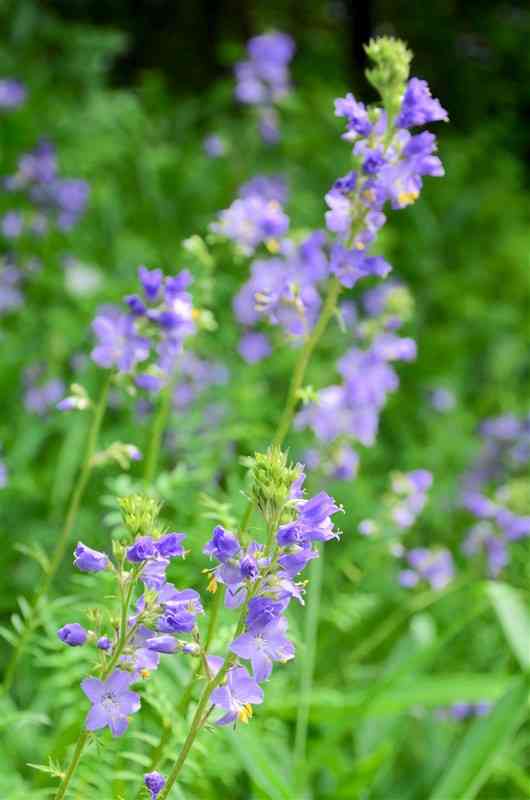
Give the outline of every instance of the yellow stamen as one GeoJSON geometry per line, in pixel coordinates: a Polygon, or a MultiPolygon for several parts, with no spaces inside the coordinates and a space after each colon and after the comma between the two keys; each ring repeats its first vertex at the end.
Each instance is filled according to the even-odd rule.
{"type": "Polygon", "coordinates": [[[398,195],[398,202],[402,205],[408,205],[414,202],[419,197],[419,192],[415,191],[411,191],[407,192],[400,192],[398,195]]]}
{"type": "Polygon", "coordinates": [[[141,677],[145,679],[149,678],[151,673],[150,672],[148,669],[144,668],[145,669],[141,669],[140,672],[141,677]]]}
{"type": "Polygon", "coordinates": [[[207,587],[207,591],[213,594],[216,593],[218,587],[218,583],[215,575],[212,574],[208,583],[207,587]]]}
{"type": "Polygon", "coordinates": [[[241,709],[238,714],[238,718],[242,723],[247,724],[250,719],[251,719],[253,714],[252,707],[250,704],[245,704],[241,709]]]}
{"type": "Polygon", "coordinates": [[[354,244],[355,249],[361,251],[365,249],[365,245],[364,243],[360,241],[356,241],[354,244]]]}
{"type": "Polygon", "coordinates": [[[279,252],[280,247],[279,242],[275,239],[268,239],[266,242],[266,246],[270,253],[275,253],[279,252]]]}

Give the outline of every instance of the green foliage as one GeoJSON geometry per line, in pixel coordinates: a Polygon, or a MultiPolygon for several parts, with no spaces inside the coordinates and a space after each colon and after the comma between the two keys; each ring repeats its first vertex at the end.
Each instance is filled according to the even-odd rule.
{"type": "MultiPolygon", "coordinates": [[[[483,116],[465,136],[444,125],[439,144],[447,178],[428,185],[414,209],[396,214],[382,245],[404,287],[392,299],[419,344],[418,362],[400,368],[401,386],[385,411],[376,448],[362,450],[358,479],[325,487],[344,505],[342,542],[328,545],[321,586],[307,591],[320,599],[313,607],[313,638],[308,642],[302,610],[295,610],[289,623],[298,651],[297,660],[276,670],[266,689],[266,702],[247,729],[233,733],[207,728],[185,766],[175,800],[294,798],[295,773],[300,770],[314,800],[458,800],[530,797],[527,671],[530,667],[530,550],[528,541],[518,542],[502,583],[483,583],[480,567],[463,559],[460,548],[471,519],[456,509],[460,477],[477,453],[476,424],[490,414],[529,411],[530,209],[524,167],[509,143],[520,136],[506,119],[483,116]],[[441,544],[452,549],[461,575],[449,591],[408,593],[397,586],[395,562],[382,547],[357,535],[359,520],[379,514],[390,471],[428,467],[435,475],[432,500],[409,539],[411,545],[441,544]],[[439,711],[456,702],[495,702],[490,715],[470,723],[445,718],[439,711]],[[434,411],[426,397],[437,385],[453,390],[457,407],[446,415],[434,411]],[[300,715],[307,712],[299,758],[296,764],[291,748],[300,715]],[[303,713],[299,691],[301,675],[308,692],[303,713]]],[[[74,372],[70,359],[91,349],[89,325],[96,307],[134,291],[138,263],[174,272],[183,266],[195,273],[194,298],[205,322],[196,342],[196,355],[226,364],[230,378],[173,415],[165,443],[163,467],[146,499],[141,465],[104,464],[94,473],[73,534],[97,549],[126,535],[116,497],[129,497],[125,523],[133,531],[149,530],[160,499],[164,524],[188,533],[189,556],[169,576],[179,585],[205,590],[203,547],[215,523],[234,529],[246,510],[248,488],[242,459],[266,448],[283,405],[296,354],[276,345],[274,358],[259,366],[246,366],[239,357],[231,301],[248,270],[247,261],[207,232],[212,217],[230,202],[238,185],[256,173],[285,172],[292,188],[289,212],[297,231],[322,226],[323,195],[334,178],[348,170],[348,154],[332,115],[332,99],[351,89],[337,81],[339,55],[326,37],[320,69],[310,67],[282,108],[282,144],[277,151],[262,149],[251,117],[230,107],[230,80],[221,80],[201,96],[172,97],[159,74],[147,73],[135,89],[111,88],[108,68],[127,44],[122,32],[60,22],[39,3],[21,0],[0,4],[6,35],[0,58],[0,75],[21,76],[29,86],[27,106],[2,118],[0,141],[2,174],[12,173],[18,157],[45,135],[57,142],[62,174],[86,178],[92,187],[88,214],[70,234],[56,234],[34,246],[43,266],[25,285],[26,307],[1,319],[0,454],[9,468],[9,484],[2,491],[1,665],[23,636],[29,647],[17,669],[16,692],[0,696],[0,797],[9,800],[43,800],[54,795],[53,771],[62,769],[89,706],[78,686],[88,667],[83,648],[66,649],[55,636],[60,626],[105,608],[109,587],[102,576],[74,575],[67,557],[48,600],[34,612],[27,601],[48,565],[81,456],[89,414],[33,416],[24,407],[22,370],[32,362],[44,363],[47,376],[84,384],[91,399],[97,396],[99,376],[89,364],[74,372]],[[226,159],[207,160],[200,145],[204,133],[219,130],[230,145],[226,159]],[[73,285],[62,262],[73,254],[96,278],[87,290],[73,285]]],[[[142,710],[123,739],[90,744],[69,798],[134,798],[141,775],[157,752],[161,730],[171,731],[171,746],[160,755],[159,769],[166,771],[190,723],[177,708],[191,671],[188,661],[166,659],[156,677],[142,688],[142,710]]],[[[102,433],[101,450],[132,441],[144,451],[151,419],[138,409],[138,395],[116,396],[102,433]]],[[[333,322],[311,365],[303,397],[336,380],[332,365],[348,343],[348,331],[333,322]]],[[[527,475],[511,488],[519,513],[530,514],[527,475]]],[[[289,437],[289,461],[296,461],[312,441],[299,431],[289,437]]],[[[261,460],[258,499],[269,500],[272,467],[261,460]]],[[[212,643],[221,654],[229,635],[222,631],[212,643]]],[[[9,209],[9,198],[0,195],[0,215],[9,209]]]]}

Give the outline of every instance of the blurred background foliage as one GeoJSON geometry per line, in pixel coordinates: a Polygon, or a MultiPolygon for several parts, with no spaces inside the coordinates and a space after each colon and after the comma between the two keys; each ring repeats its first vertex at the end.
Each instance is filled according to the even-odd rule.
{"type": "MultiPolygon", "coordinates": [[[[230,300],[246,275],[247,265],[228,248],[216,247],[214,262],[182,242],[195,233],[204,234],[214,214],[230,203],[240,183],[258,173],[283,173],[291,186],[289,212],[295,228],[322,226],[323,196],[332,181],[348,169],[348,148],[341,142],[331,101],[350,90],[367,101],[374,99],[363,75],[363,42],[378,32],[403,36],[415,54],[413,73],[427,79],[452,120],[438,132],[447,178],[426,185],[420,201],[405,213],[394,215],[383,240],[385,254],[415,297],[416,313],[407,331],[418,341],[419,360],[400,369],[401,387],[386,407],[376,448],[364,451],[358,479],[328,488],[345,506],[343,541],[327,548],[316,655],[315,685],[304,771],[314,797],[425,800],[468,732],[466,723],[438,719],[437,709],[460,699],[493,701],[502,695],[519,668],[485,595],[478,568],[463,564],[459,548],[470,519],[456,508],[460,477],[478,451],[477,425],[485,416],[529,412],[530,257],[529,194],[530,13],[525,3],[404,2],[400,0],[372,2],[210,2],[50,0],[0,0],[0,76],[18,77],[29,89],[26,105],[2,118],[0,138],[1,175],[12,174],[19,156],[45,136],[57,144],[61,172],[90,182],[88,213],[70,233],[49,235],[31,250],[45,265],[27,284],[25,306],[1,319],[0,442],[10,481],[2,491],[0,612],[8,628],[19,596],[29,596],[40,571],[35,561],[20,552],[19,546],[52,546],[78,465],[86,424],[84,416],[32,415],[24,408],[22,370],[31,363],[44,364],[47,377],[81,381],[94,394],[100,377],[89,363],[74,375],[71,358],[91,348],[89,324],[96,307],[134,290],[137,264],[194,270],[198,303],[213,310],[218,330],[198,337],[197,353],[228,365],[230,382],[210,389],[189,411],[173,420],[158,486],[170,524],[187,531],[194,550],[174,578],[182,585],[196,584],[211,521],[203,516],[210,504],[189,499],[207,493],[237,516],[244,504],[241,456],[266,445],[281,408],[294,355],[283,347],[265,365],[249,367],[240,360],[230,300]],[[379,550],[360,542],[355,528],[362,517],[375,516],[391,470],[421,467],[435,473],[430,503],[411,537],[416,544],[450,546],[462,573],[456,585],[439,599],[427,592],[409,595],[397,586],[392,568],[379,550]],[[292,71],[296,89],[282,107],[282,140],[278,148],[264,149],[250,114],[233,102],[231,69],[249,36],[272,27],[292,33],[298,48],[292,71]],[[93,267],[98,280],[88,293],[71,289],[63,262],[67,255],[93,267]],[[428,391],[443,386],[456,394],[456,408],[442,415],[427,402],[428,391]],[[205,134],[220,132],[228,144],[227,157],[208,160],[201,147],[205,134]],[[204,426],[205,410],[212,401],[224,405],[223,424],[204,426]]],[[[79,653],[60,646],[54,630],[101,591],[99,582],[73,576],[67,562],[46,613],[45,628],[32,642],[31,657],[20,664],[15,698],[1,697],[0,797],[15,800],[50,797],[48,776],[25,765],[62,757],[84,715],[78,685],[86,667],[79,653]]],[[[302,615],[292,615],[299,659],[274,673],[263,710],[244,732],[203,736],[183,774],[182,797],[299,798],[289,753],[297,713],[297,686],[305,655],[302,615]]],[[[127,797],[162,724],[174,726],[175,743],[181,741],[185,723],[175,710],[187,666],[173,658],[147,687],[146,710],[129,735],[86,758],[71,798],[127,797]]],[[[74,535],[103,547],[115,520],[115,496],[134,486],[141,473],[134,466],[128,476],[106,467],[93,478],[74,535]]],[[[530,798],[529,725],[525,722],[507,748],[499,748],[479,798],[530,798]]],[[[129,440],[143,448],[149,421],[137,415],[133,397],[128,405],[116,403],[103,430],[103,444],[129,440]]],[[[334,380],[329,366],[345,345],[329,335],[311,367],[310,383],[318,387],[334,380]]],[[[528,606],[530,579],[529,542],[521,542],[508,575],[528,606]]],[[[298,433],[288,443],[299,456],[307,441],[298,433]]],[[[8,209],[10,200],[0,195],[0,212],[8,209]]]]}

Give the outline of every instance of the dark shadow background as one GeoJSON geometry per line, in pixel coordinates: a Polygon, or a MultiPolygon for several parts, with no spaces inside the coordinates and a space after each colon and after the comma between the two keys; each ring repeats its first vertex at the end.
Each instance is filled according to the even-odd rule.
{"type": "Polygon", "coordinates": [[[234,49],[251,36],[269,27],[280,28],[291,33],[297,42],[298,52],[294,70],[301,79],[308,71],[340,78],[355,87],[366,63],[363,44],[376,33],[403,36],[415,54],[414,72],[433,82],[451,113],[452,130],[467,131],[502,115],[508,146],[516,149],[528,162],[530,145],[526,127],[530,112],[530,4],[523,2],[479,2],[467,0],[432,0],[428,2],[403,0],[195,0],[191,3],[182,0],[43,0],[42,5],[67,20],[124,30],[129,40],[129,48],[113,65],[112,80],[117,85],[135,85],[146,71],[161,70],[174,94],[184,96],[206,90],[217,78],[230,73],[234,49]]]}

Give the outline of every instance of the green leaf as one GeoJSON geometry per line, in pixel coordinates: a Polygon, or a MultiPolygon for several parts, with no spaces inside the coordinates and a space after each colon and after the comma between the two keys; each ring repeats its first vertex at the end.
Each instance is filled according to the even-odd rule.
{"type": "Polygon", "coordinates": [[[270,753],[265,749],[263,739],[257,737],[255,732],[249,728],[245,730],[240,728],[236,733],[230,732],[231,744],[239,755],[249,775],[256,785],[262,789],[271,800],[292,800],[293,795],[289,785],[283,777],[277,759],[271,757],[270,753]]]}
{"type": "Polygon", "coordinates": [[[472,800],[489,777],[495,763],[495,756],[507,743],[512,734],[520,724],[526,715],[529,686],[526,678],[516,678],[506,693],[487,716],[476,720],[469,729],[456,754],[450,761],[451,766],[439,782],[431,795],[430,800],[472,800]]]}
{"type": "Polygon", "coordinates": [[[526,607],[520,592],[505,583],[490,583],[487,587],[487,592],[512,651],[524,671],[530,670],[530,610],[526,607]]]}

